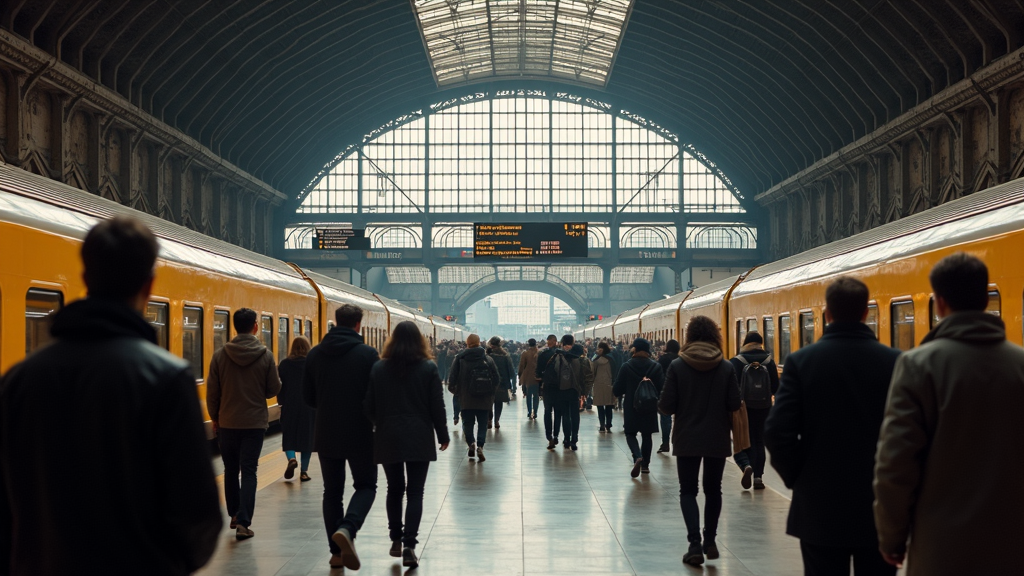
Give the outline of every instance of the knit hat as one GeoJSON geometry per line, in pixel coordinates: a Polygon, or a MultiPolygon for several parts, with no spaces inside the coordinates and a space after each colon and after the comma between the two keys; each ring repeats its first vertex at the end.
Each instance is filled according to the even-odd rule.
{"type": "Polygon", "coordinates": [[[649,341],[643,338],[636,338],[633,342],[631,346],[636,352],[645,352],[650,354],[651,350],[651,345],[649,341]]]}

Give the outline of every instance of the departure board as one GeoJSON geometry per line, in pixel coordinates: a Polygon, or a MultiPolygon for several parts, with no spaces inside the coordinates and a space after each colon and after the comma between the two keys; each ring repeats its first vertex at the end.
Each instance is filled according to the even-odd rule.
{"type": "Polygon", "coordinates": [[[587,223],[521,223],[513,224],[491,223],[475,223],[474,228],[474,259],[489,261],[514,259],[519,260],[544,260],[577,257],[584,258],[588,256],[587,223]]]}
{"type": "Polygon", "coordinates": [[[370,250],[370,239],[365,236],[365,229],[341,228],[316,228],[313,238],[313,249],[324,250],[370,250]]]}

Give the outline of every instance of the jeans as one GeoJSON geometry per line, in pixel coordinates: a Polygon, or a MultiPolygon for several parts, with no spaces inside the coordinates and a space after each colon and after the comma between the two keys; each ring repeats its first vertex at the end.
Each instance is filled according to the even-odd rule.
{"type": "MultiPolygon", "coordinates": [[[[571,445],[575,445],[578,441],[578,434],[580,422],[579,405],[579,400],[580,396],[572,389],[555,392],[559,395],[559,399],[554,408],[556,421],[560,419],[562,425],[564,442],[571,445]]],[[[555,438],[557,438],[557,423],[556,425],[555,438]]]]}
{"type": "Polygon", "coordinates": [[[766,456],[764,440],[764,432],[765,422],[771,409],[748,409],[749,432],[751,447],[744,450],[734,455],[734,460],[742,471],[748,465],[752,467],[754,477],[763,477],[766,463],[766,456]]]}
{"type": "Polygon", "coordinates": [[[848,575],[850,571],[850,562],[852,556],[855,576],[892,576],[896,574],[897,568],[884,562],[876,546],[858,548],[838,547],[815,545],[801,541],[801,551],[803,559],[805,576],[829,576],[837,574],[848,575]]]}
{"type": "Polygon", "coordinates": [[[340,550],[330,537],[341,528],[346,528],[353,540],[363,524],[372,506],[376,496],[378,469],[371,459],[332,458],[319,454],[324,486],[322,509],[330,550],[333,555],[340,555],[340,550]],[[354,490],[346,513],[344,503],[345,464],[347,460],[351,470],[354,490]]]}
{"type": "MultiPolygon", "coordinates": [[[[313,452],[301,452],[300,471],[303,472],[307,472],[311,458],[313,452]]],[[[289,450],[285,450],[286,457],[291,460],[296,458],[296,451],[289,450]]]]}
{"type": "Polygon", "coordinates": [[[453,395],[453,414],[455,415],[455,419],[458,419],[461,412],[460,406],[459,395],[453,395]]]}
{"type": "Polygon", "coordinates": [[[524,394],[528,413],[536,414],[539,407],[539,385],[533,385],[525,386],[524,394]]]}
{"type": "Polygon", "coordinates": [[[423,510],[424,487],[428,471],[429,462],[384,463],[383,467],[387,480],[387,488],[386,507],[391,542],[402,541],[405,548],[415,548],[423,510]],[[402,519],[402,505],[403,495],[407,498],[404,527],[402,519]]]}
{"type": "Polygon", "coordinates": [[[670,444],[671,437],[672,415],[660,415],[661,436],[662,436],[661,445],[667,448],[670,444]]]}
{"type": "Polygon", "coordinates": [[[561,411],[555,409],[555,399],[545,398],[544,403],[545,408],[544,417],[544,423],[546,438],[548,441],[553,440],[557,441],[562,418],[561,411]]]}
{"type": "Polygon", "coordinates": [[[228,515],[235,518],[238,525],[246,527],[250,526],[254,512],[257,483],[257,469],[265,434],[265,429],[231,429],[219,428],[218,435],[224,468],[224,490],[228,515]]]}
{"type": "Polygon", "coordinates": [[[635,433],[626,435],[627,444],[631,452],[633,460],[641,459],[643,468],[648,468],[650,463],[653,445],[652,434],[650,433],[640,432],[642,440],[642,447],[638,442],[635,433]]]}
{"type": "Polygon", "coordinates": [[[713,542],[716,538],[718,522],[722,508],[722,494],[721,487],[725,464],[725,458],[693,456],[677,457],[677,470],[680,486],[680,504],[687,530],[687,540],[691,543],[701,543],[700,520],[700,513],[697,501],[698,485],[698,477],[703,459],[703,490],[705,497],[704,522],[704,542],[713,542]]]}
{"type": "Polygon", "coordinates": [[[488,410],[480,410],[469,409],[461,411],[462,422],[465,441],[469,445],[476,443],[480,449],[484,446],[486,438],[486,429],[489,412],[488,410]],[[477,435],[474,435],[474,424],[477,424],[477,435]]]}
{"type": "Polygon", "coordinates": [[[494,424],[498,424],[502,413],[503,409],[504,402],[500,400],[496,400],[494,404],[493,416],[493,420],[494,424]]]}
{"type": "Polygon", "coordinates": [[[607,406],[597,406],[600,426],[609,429],[611,429],[614,410],[612,404],[607,406]]]}

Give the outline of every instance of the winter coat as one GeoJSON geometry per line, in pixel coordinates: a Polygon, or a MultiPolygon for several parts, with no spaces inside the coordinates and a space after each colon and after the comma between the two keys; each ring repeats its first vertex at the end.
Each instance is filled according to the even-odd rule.
{"type": "Polygon", "coordinates": [[[220,427],[228,429],[267,429],[269,424],[269,412],[266,400],[273,398],[280,392],[281,382],[272,352],[252,334],[240,334],[213,355],[207,381],[206,404],[211,418],[220,427]]]}
{"type": "Polygon", "coordinates": [[[505,394],[505,388],[501,385],[499,373],[495,363],[482,347],[474,347],[465,350],[458,354],[453,362],[450,375],[448,388],[451,393],[459,396],[460,410],[493,410],[496,392],[500,389],[505,394]],[[482,357],[491,373],[494,389],[487,395],[474,395],[468,390],[462,390],[464,384],[461,380],[469,376],[468,363],[477,361],[482,357]],[[463,370],[467,371],[463,377],[463,370]]]}
{"type": "Polygon", "coordinates": [[[586,356],[586,352],[582,345],[576,344],[565,354],[573,364],[573,368],[576,376],[576,380],[579,387],[578,395],[586,397],[591,396],[593,389],[595,376],[592,363],[586,356]]]}
{"type": "Polygon", "coordinates": [[[670,366],[658,405],[660,413],[675,416],[672,434],[673,454],[677,456],[699,456],[725,458],[732,455],[731,433],[732,429],[732,412],[740,408],[741,403],[735,371],[731,363],[723,358],[720,349],[713,345],[701,342],[686,345],[680,353],[680,358],[673,361],[670,366]]]}
{"type": "Polygon", "coordinates": [[[278,403],[281,407],[281,413],[280,422],[282,434],[282,449],[300,452],[312,452],[315,429],[315,410],[306,405],[303,399],[302,385],[306,358],[302,357],[284,359],[277,368],[282,382],[281,390],[278,396],[278,403]]]}
{"type": "Polygon", "coordinates": [[[494,362],[499,374],[499,386],[495,397],[497,401],[509,402],[510,396],[508,391],[513,389],[515,385],[515,368],[507,351],[500,347],[487,349],[486,353],[494,362]]]}
{"type": "Polygon", "coordinates": [[[191,365],[157,346],[155,331],[138,312],[121,303],[89,298],[71,303],[55,315],[51,331],[56,341],[8,370],[0,384],[0,573],[43,575],[64,574],[191,574],[211,559],[222,527],[221,509],[191,365]]]}
{"type": "Polygon", "coordinates": [[[442,388],[436,364],[428,360],[423,360],[411,366],[402,367],[389,360],[381,360],[376,363],[370,373],[370,381],[364,406],[367,417],[374,425],[374,463],[380,464],[435,461],[437,457],[436,445],[450,442],[442,388]]]}
{"type": "Polygon", "coordinates": [[[303,394],[305,403],[316,410],[314,448],[321,456],[332,458],[352,458],[367,462],[372,461],[372,426],[365,414],[363,406],[369,382],[370,371],[379,358],[377,351],[363,342],[362,336],[349,327],[337,326],[329,331],[319,344],[311,349],[307,356],[303,380],[303,394]]]}
{"type": "Polygon", "coordinates": [[[900,352],[879,343],[870,327],[858,322],[835,322],[826,326],[824,334],[818,342],[790,354],[786,360],[781,384],[765,425],[764,438],[771,455],[771,463],[793,493],[787,525],[788,534],[819,546],[876,547],[877,540],[871,508],[874,497],[871,488],[876,446],[893,368],[900,352]]]}
{"type": "Polygon", "coordinates": [[[530,347],[520,357],[518,368],[519,385],[523,387],[540,384],[535,376],[539,352],[537,347],[530,347]]]}
{"type": "Polygon", "coordinates": [[[890,552],[902,551],[909,536],[907,575],[912,576],[962,574],[965,570],[973,574],[1019,574],[1021,570],[1019,550],[1024,539],[1024,495],[1019,486],[1024,473],[1024,462],[1018,456],[1022,438],[1018,421],[1024,401],[1024,350],[1006,340],[1003,320],[983,312],[957,312],[943,319],[918,348],[905,353],[896,364],[878,446],[874,485],[874,514],[881,549],[890,552]],[[950,552],[968,545],[971,550],[968,563],[950,562],[950,552]]]}
{"type": "Polygon", "coordinates": [[[554,393],[549,397],[548,392],[543,383],[543,373],[545,368],[552,360],[555,354],[562,351],[561,347],[557,346],[553,348],[545,348],[539,352],[534,373],[540,387],[540,394],[547,403],[555,400],[554,393]]]}
{"type": "Polygon", "coordinates": [[[616,398],[613,392],[613,387],[615,375],[612,370],[613,362],[608,356],[598,355],[592,363],[594,370],[593,405],[598,406],[609,406],[615,404],[616,398]]]}
{"type": "Polygon", "coordinates": [[[671,354],[667,353],[663,353],[658,357],[656,361],[660,365],[662,369],[664,374],[667,374],[668,369],[672,362],[679,357],[678,353],[671,354]]]}
{"type": "Polygon", "coordinates": [[[641,380],[646,376],[651,380],[660,395],[664,382],[664,374],[659,363],[653,361],[644,351],[636,354],[622,366],[615,380],[612,393],[616,396],[625,396],[623,407],[623,429],[626,434],[634,434],[638,433],[653,434],[659,431],[659,417],[657,411],[647,414],[639,414],[634,407],[634,396],[641,380]]]}

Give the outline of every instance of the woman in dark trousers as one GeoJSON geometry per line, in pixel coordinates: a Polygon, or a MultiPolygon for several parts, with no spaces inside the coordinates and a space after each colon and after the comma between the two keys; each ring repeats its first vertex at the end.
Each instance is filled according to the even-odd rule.
{"type": "Polygon", "coordinates": [[[292,342],[289,356],[279,364],[278,370],[282,385],[277,398],[281,410],[280,421],[282,433],[282,448],[289,460],[284,476],[285,480],[293,478],[295,469],[300,464],[296,459],[296,451],[301,455],[300,481],[305,482],[311,480],[308,469],[313,449],[313,441],[315,425],[315,410],[305,404],[302,394],[302,383],[306,359],[311,346],[309,340],[302,336],[296,336],[292,342]]]}
{"type": "Polygon", "coordinates": [[[740,408],[741,402],[737,379],[732,363],[723,357],[721,332],[713,320],[705,316],[693,317],[686,329],[685,345],[680,352],[680,358],[670,364],[659,403],[659,412],[676,417],[672,433],[673,453],[677,458],[681,509],[687,529],[688,549],[682,561],[693,566],[703,564],[705,553],[710,560],[720,557],[715,541],[722,504],[721,484],[727,456],[732,454],[731,436],[732,424],[731,413],[740,408]],[[703,489],[705,496],[703,547],[701,542],[700,513],[697,501],[698,477],[703,462],[703,489]]]}
{"type": "Polygon", "coordinates": [[[403,557],[403,566],[414,567],[419,563],[414,551],[423,509],[423,494],[429,463],[436,460],[435,435],[442,451],[447,449],[449,442],[443,393],[437,366],[431,359],[429,344],[412,321],[398,323],[385,345],[382,358],[372,367],[365,405],[366,414],[374,425],[374,461],[383,466],[387,481],[386,508],[392,545],[390,553],[392,557],[403,557]],[[404,494],[408,499],[404,528],[402,520],[402,500],[404,494]]]}
{"type": "Polygon", "coordinates": [[[650,358],[651,347],[649,341],[639,337],[632,343],[633,357],[624,364],[617,375],[613,388],[613,395],[624,396],[623,409],[623,427],[628,445],[631,451],[633,462],[631,477],[636,478],[642,473],[649,473],[649,466],[653,445],[652,435],[658,432],[658,415],[656,410],[646,414],[637,412],[634,406],[634,398],[639,384],[644,377],[649,378],[660,394],[663,385],[664,375],[661,366],[650,358]],[[636,437],[637,433],[641,433],[642,445],[638,443],[636,437]]]}
{"type": "Polygon", "coordinates": [[[595,377],[593,392],[593,405],[597,406],[599,421],[599,432],[611,432],[613,411],[617,399],[613,392],[613,385],[617,373],[613,369],[614,363],[610,357],[611,349],[607,342],[600,342],[597,347],[597,354],[593,361],[595,377]]]}

